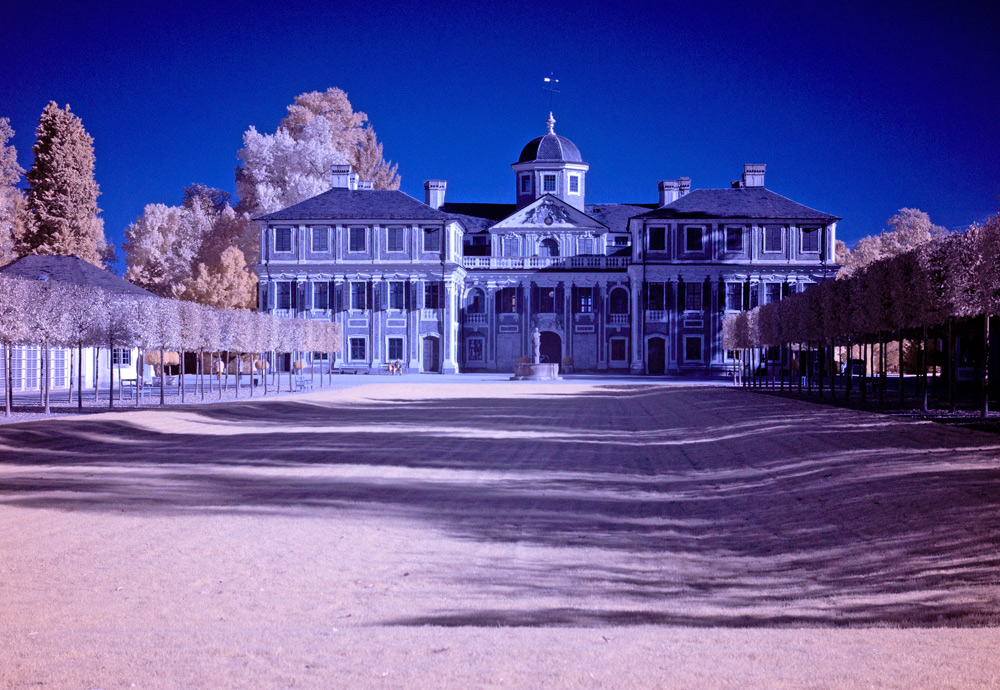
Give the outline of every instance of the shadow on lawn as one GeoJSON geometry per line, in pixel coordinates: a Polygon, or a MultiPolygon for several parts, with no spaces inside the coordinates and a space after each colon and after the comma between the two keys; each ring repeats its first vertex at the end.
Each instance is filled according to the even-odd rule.
{"type": "Polygon", "coordinates": [[[13,505],[116,512],[125,510],[152,513],[307,510],[316,516],[345,510],[424,521],[463,539],[565,548],[559,567],[533,568],[516,561],[488,574],[497,595],[572,598],[583,591],[630,602],[627,609],[564,608],[447,612],[395,622],[414,625],[598,625],[644,623],[695,625],[983,624],[996,622],[996,573],[1000,563],[1000,469],[994,437],[714,388],[608,387],[591,394],[558,394],[531,398],[391,400],[349,405],[298,400],[255,401],[173,410],[198,423],[195,429],[151,430],[123,420],[61,419],[0,428],[0,500],[13,505]]]}

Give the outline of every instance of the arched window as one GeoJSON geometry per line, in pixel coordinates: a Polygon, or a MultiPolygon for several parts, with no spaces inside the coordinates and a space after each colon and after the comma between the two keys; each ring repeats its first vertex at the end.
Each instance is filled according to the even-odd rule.
{"type": "Polygon", "coordinates": [[[612,290],[609,297],[609,309],[611,314],[627,314],[629,310],[628,305],[629,298],[628,293],[624,288],[619,287],[612,290]]]}
{"type": "Polygon", "coordinates": [[[552,238],[547,238],[542,240],[539,246],[539,257],[557,257],[560,255],[558,242],[552,238]]]}
{"type": "Polygon", "coordinates": [[[485,313],[485,300],[484,293],[479,288],[474,288],[469,293],[467,299],[467,304],[466,309],[467,313],[480,314],[485,313]]]}

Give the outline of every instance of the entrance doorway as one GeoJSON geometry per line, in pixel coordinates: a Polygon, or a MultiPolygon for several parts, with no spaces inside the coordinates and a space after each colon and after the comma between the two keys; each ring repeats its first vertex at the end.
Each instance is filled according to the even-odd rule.
{"type": "Polygon", "coordinates": [[[654,337],[647,340],[647,370],[650,375],[661,375],[665,373],[665,342],[664,338],[654,337]]]}
{"type": "Polygon", "coordinates": [[[438,337],[429,336],[423,338],[423,350],[422,371],[436,373],[440,372],[440,342],[438,337]]]}
{"type": "Polygon", "coordinates": [[[539,346],[540,356],[540,361],[544,363],[556,363],[561,364],[562,360],[562,349],[561,338],[557,333],[550,331],[545,331],[540,333],[540,342],[539,346]]]}

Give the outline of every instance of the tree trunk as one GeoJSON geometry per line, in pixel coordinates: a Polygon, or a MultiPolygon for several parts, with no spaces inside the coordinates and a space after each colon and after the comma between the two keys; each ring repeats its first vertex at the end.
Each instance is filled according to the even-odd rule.
{"type": "Polygon", "coordinates": [[[235,398],[238,399],[241,379],[241,375],[242,353],[237,352],[237,357],[236,367],[235,390],[235,398]]]}
{"type": "MultiPolygon", "coordinates": [[[[109,377],[110,375],[109,384],[109,409],[113,408],[114,392],[114,365],[113,361],[109,361],[109,377]]],[[[114,351],[114,343],[113,339],[109,337],[109,351],[112,360],[114,359],[113,355],[114,351]]],[[[121,351],[118,358],[119,366],[120,368],[121,356],[121,351]]],[[[119,373],[119,382],[120,380],[120,371],[119,373]]]]}
{"type": "Polygon", "coordinates": [[[955,343],[953,333],[953,318],[949,318],[947,336],[948,340],[947,347],[947,356],[946,361],[948,388],[949,408],[952,413],[956,411],[955,390],[955,378],[956,374],[955,365],[955,343]]]}
{"type": "Polygon", "coordinates": [[[136,362],[136,381],[135,402],[135,406],[139,407],[139,403],[142,387],[144,384],[144,358],[145,352],[143,348],[141,348],[137,351],[139,356],[136,362]]]}
{"type": "Polygon", "coordinates": [[[186,394],[185,377],[185,352],[181,351],[179,365],[180,369],[179,392],[182,405],[185,403],[186,394]]]}
{"type": "Polygon", "coordinates": [[[928,363],[929,359],[927,347],[927,337],[926,326],[921,326],[921,371],[923,402],[923,411],[927,412],[929,408],[929,392],[927,372],[928,363]]]}
{"type": "Polygon", "coordinates": [[[5,383],[5,415],[9,417],[12,413],[12,405],[13,383],[11,370],[13,357],[13,349],[8,343],[4,343],[4,351],[5,371],[4,375],[5,383]]]}
{"type": "Polygon", "coordinates": [[[884,401],[887,379],[887,365],[886,344],[887,340],[884,332],[880,332],[879,355],[880,382],[879,389],[879,407],[884,409],[884,401]]]}
{"type": "Polygon", "coordinates": [[[67,404],[68,406],[72,404],[73,394],[74,373],[75,351],[71,346],[67,348],[70,359],[70,365],[68,379],[68,391],[67,404]]]}
{"type": "MultiPolygon", "coordinates": [[[[117,367],[118,373],[118,385],[119,401],[121,404],[123,400],[122,395],[122,359],[123,357],[119,355],[117,367]]],[[[122,348],[122,354],[123,356],[124,348],[122,348]]],[[[113,398],[113,394],[109,397],[113,398]]]]}
{"type": "Polygon", "coordinates": [[[78,359],[77,376],[77,394],[78,410],[82,411],[83,373],[82,369],[83,365],[83,352],[82,341],[78,344],[77,361],[78,359]]]}
{"type": "Polygon", "coordinates": [[[45,364],[43,382],[43,396],[44,414],[50,414],[50,409],[49,390],[50,380],[49,345],[47,341],[43,345],[42,351],[45,364]]]}
{"type": "Polygon", "coordinates": [[[165,364],[164,351],[161,346],[159,351],[160,369],[159,375],[160,381],[160,396],[159,405],[162,406],[165,404],[165,380],[166,376],[165,371],[165,364]]]}
{"type": "Polygon", "coordinates": [[[899,377],[898,393],[899,399],[899,405],[900,409],[903,409],[905,402],[904,379],[904,341],[902,328],[899,331],[899,350],[898,355],[899,377]]]}
{"type": "Polygon", "coordinates": [[[981,399],[980,417],[986,417],[989,411],[988,389],[989,339],[989,320],[990,316],[988,313],[983,316],[984,323],[982,336],[983,352],[982,360],[981,389],[980,393],[981,399]]]}

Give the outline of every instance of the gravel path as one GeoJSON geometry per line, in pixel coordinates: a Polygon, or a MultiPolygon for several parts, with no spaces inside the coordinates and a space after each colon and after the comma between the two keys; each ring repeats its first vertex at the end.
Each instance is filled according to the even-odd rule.
{"type": "Polygon", "coordinates": [[[0,687],[116,688],[379,687],[1000,687],[1000,461],[1000,437],[708,386],[597,384],[428,383],[407,379],[269,400],[66,417],[0,427],[0,687]]]}

